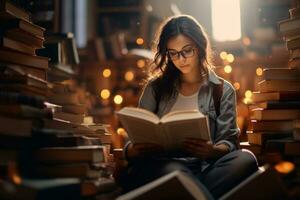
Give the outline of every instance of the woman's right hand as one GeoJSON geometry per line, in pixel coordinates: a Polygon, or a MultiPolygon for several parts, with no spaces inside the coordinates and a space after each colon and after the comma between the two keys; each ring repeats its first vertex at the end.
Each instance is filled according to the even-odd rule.
{"type": "Polygon", "coordinates": [[[134,144],[130,143],[127,149],[127,155],[129,159],[139,158],[144,157],[150,156],[157,155],[161,154],[163,151],[163,147],[157,144],[149,143],[138,143],[134,144]]]}

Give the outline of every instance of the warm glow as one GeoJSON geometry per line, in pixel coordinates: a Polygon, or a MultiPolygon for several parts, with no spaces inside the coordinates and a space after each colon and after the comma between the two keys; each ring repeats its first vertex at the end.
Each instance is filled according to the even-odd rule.
{"type": "Polygon", "coordinates": [[[134,74],[132,71],[128,71],[124,74],[126,75],[124,76],[126,81],[132,81],[133,80],[135,75],[134,74]]]}
{"type": "Polygon", "coordinates": [[[252,99],[248,98],[244,98],[243,100],[244,104],[251,104],[253,102],[252,99]]]}
{"type": "Polygon", "coordinates": [[[293,163],[286,161],[282,161],[284,162],[281,162],[275,165],[275,170],[276,168],[277,172],[284,174],[287,174],[294,170],[295,167],[293,163]]]}
{"type": "Polygon", "coordinates": [[[21,184],[22,180],[20,176],[16,174],[15,174],[11,177],[13,181],[15,184],[21,184]]]}
{"type": "Polygon", "coordinates": [[[234,60],[234,58],[233,54],[228,54],[226,58],[229,63],[232,63],[234,60]]]}
{"type": "Polygon", "coordinates": [[[263,72],[263,69],[260,67],[259,66],[256,70],[257,77],[258,76],[262,76],[263,72]]]}
{"type": "Polygon", "coordinates": [[[108,99],[110,96],[110,91],[108,89],[104,89],[100,91],[102,92],[100,94],[102,99],[108,99]]]}
{"type": "Polygon", "coordinates": [[[22,183],[22,180],[20,176],[18,171],[18,167],[16,163],[14,162],[10,162],[9,160],[8,165],[8,176],[10,180],[14,183],[18,185],[22,183]]]}
{"type": "Polygon", "coordinates": [[[146,64],[145,60],[141,59],[140,58],[137,62],[137,67],[141,68],[145,67],[146,64]]]}
{"type": "Polygon", "coordinates": [[[117,104],[121,104],[123,101],[123,97],[120,95],[116,95],[114,98],[114,103],[117,104]]]}
{"type": "Polygon", "coordinates": [[[245,46],[249,46],[251,43],[251,41],[249,37],[244,37],[242,41],[245,46]]]}
{"type": "Polygon", "coordinates": [[[118,128],[117,131],[118,136],[119,135],[123,135],[125,131],[125,129],[123,128],[118,128]]]}
{"type": "Polygon", "coordinates": [[[232,67],[230,65],[226,65],[224,68],[225,73],[231,73],[232,71],[232,67]]]}
{"type": "Polygon", "coordinates": [[[245,92],[245,97],[250,99],[252,96],[252,91],[248,90],[245,92]]]}
{"type": "Polygon", "coordinates": [[[236,82],[233,84],[235,89],[238,90],[240,89],[240,83],[236,82]]]}
{"type": "Polygon", "coordinates": [[[117,134],[124,137],[128,137],[126,132],[124,128],[118,128],[117,130],[117,134]]]}
{"type": "Polygon", "coordinates": [[[107,78],[111,76],[111,70],[109,69],[104,69],[103,71],[103,75],[106,79],[107,78]]]}
{"type": "Polygon", "coordinates": [[[241,38],[241,31],[240,10],[240,0],[213,0],[211,1],[212,11],[212,19],[213,35],[216,40],[219,41],[237,40],[241,38]]]}
{"type": "Polygon", "coordinates": [[[136,42],[138,45],[143,45],[144,43],[144,39],[142,38],[138,38],[137,37],[136,42]]]}
{"type": "Polygon", "coordinates": [[[220,56],[223,61],[224,60],[227,58],[227,52],[223,51],[220,53],[220,56]]]}

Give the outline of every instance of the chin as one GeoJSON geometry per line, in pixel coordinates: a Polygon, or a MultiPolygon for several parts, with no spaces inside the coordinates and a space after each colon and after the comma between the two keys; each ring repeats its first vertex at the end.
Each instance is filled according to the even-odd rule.
{"type": "Polygon", "coordinates": [[[191,73],[191,70],[189,69],[182,69],[180,70],[182,74],[187,74],[191,73]]]}

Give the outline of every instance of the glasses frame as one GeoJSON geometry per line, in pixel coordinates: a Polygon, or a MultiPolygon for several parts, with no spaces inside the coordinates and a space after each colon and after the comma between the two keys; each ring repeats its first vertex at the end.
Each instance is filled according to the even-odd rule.
{"type": "MultiPolygon", "coordinates": [[[[193,57],[195,54],[195,49],[197,48],[193,47],[189,50],[192,50],[192,55],[188,56],[184,55],[184,53],[182,53],[188,49],[183,49],[179,51],[176,51],[176,57],[174,57],[170,56],[170,50],[167,50],[167,54],[170,59],[170,60],[175,61],[180,59],[180,55],[184,58],[186,59],[187,58],[193,57]]],[[[175,49],[174,52],[175,54],[175,49]]]]}

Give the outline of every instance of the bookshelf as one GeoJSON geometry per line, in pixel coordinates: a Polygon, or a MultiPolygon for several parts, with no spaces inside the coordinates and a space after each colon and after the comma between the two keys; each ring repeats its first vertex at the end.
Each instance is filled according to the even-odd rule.
{"type": "Polygon", "coordinates": [[[61,4],[59,0],[43,0],[45,1],[37,0],[31,0],[31,2],[28,9],[32,14],[32,21],[36,24],[47,29],[45,34],[48,35],[52,33],[59,32],[61,27],[60,16],[61,18],[61,4]]]}
{"type": "Polygon", "coordinates": [[[107,38],[110,34],[119,33],[121,32],[125,34],[125,40],[129,47],[137,47],[136,40],[138,38],[142,38],[144,41],[144,45],[141,46],[146,46],[149,40],[148,29],[148,22],[147,24],[148,19],[147,12],[145,8],[145,4],[144,1],[129,1],[129,3],[120,1],[116,2],[113,2],[105,0],[103,1],[99,1],[97,5],[96,15],[97,21],[97,26],[98,28],[97,33],[99,37],[107,38]]]}

